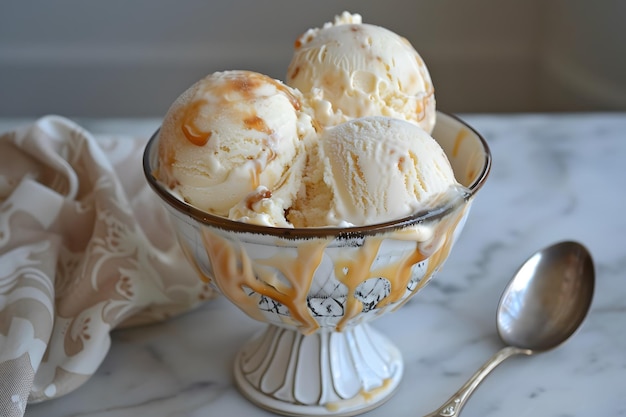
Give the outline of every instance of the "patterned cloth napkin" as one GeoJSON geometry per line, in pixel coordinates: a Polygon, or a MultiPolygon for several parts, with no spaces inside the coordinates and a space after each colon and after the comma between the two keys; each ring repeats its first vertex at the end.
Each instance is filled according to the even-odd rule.
{"type": "Polygon", "coordinates": [[[6,417],[23,416],[28,402],[38,402],[64,395],[85,383],[99,367],[110,347],[112,329],[159,321],[186,310],[215,295],[198,277],[183,256],[162,204],[146,184],[141,167],[142,152],[147,138],[113,137],[95,137],[69,120],[56,116],[47,116],[28,126],[0,135],[0,415],[6,417]]]}

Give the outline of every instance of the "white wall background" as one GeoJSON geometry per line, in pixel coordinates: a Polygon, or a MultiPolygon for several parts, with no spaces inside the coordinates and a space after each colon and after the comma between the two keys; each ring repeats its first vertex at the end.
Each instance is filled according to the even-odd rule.
{"type": "Polygon", "coordinates": [[[51,113],[74,117],[105,117],[162,116],[173,99],[193,82],[208,73],[226,69],[251,69],[282,79],[291,55],[293,42],[306,28],[319,26],[344,10],[361,13],[365,22],[384,26],[408,38],[427,62],[433,79],[439,108],[451,112],[498,112],[596,110],[626,110],[626,2],[619,0],[420,0],[322,0],[312,1],[290,0],[110,0],[97,2],[88,0],[0,0],[0,117],[31,117],[51,113]]]}

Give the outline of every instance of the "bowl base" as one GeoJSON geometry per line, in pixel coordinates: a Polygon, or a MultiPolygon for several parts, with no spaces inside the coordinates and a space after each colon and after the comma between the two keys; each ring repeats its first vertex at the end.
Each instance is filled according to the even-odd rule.
{"type": "Polygon", "coordinates": [[[399,350],[385,337],[367,324],[363,323],[341,331],[320,330],[311,335],[303,335],[295,330],[271,325],[241,348],[235,360],[234,373],[236,384],[243,395],[258,406],[279,414],[294,416],[349,416],[359,414],[378,407],[390,398],[398,386],[403,374],[403,362],[399,350]]]}

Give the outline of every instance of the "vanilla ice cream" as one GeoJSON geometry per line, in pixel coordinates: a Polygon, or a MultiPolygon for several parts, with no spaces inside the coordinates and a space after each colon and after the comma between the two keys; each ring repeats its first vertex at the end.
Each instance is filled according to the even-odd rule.
{"type": "Polygon", "coordinates": [[[301,111],[301,93],[270,77],[250,71],[227,71],[213,73],[197,82],[180,96],[173,104],[164,119],[160,133],[159,148],[159,167],[156,173],[157,178],[179,194],[185,200],[198,208],[217,215],[228,216],[231,208],[247,199],[244,204],[252,205],[253,193],[261,192],[267,198],[274,188],[280,185],[284,200],[274,203],[290,205],[289,199],[299,186],[298,175],[302,171],[295,166],[305,163],[304,144],[307,137],[315,134],[311,118],[301,111]],[[294,187],[293,192],[288,192],[290,187],[294,187]]]}
{"type": "Polygon", "coordinates": [[[317,190],[309,195],[301,194],[290,216],[294,223],[304,222],[306,226],[338,225],[342,226],[375,224],[401,218],[436,205],[438,198],[445,198],[455,191],[457,185],[452,168],[442,148],[430,135],[417,125],[398,119],[379,116],[372,116],[352,120],[325,130],[320,138],[317,160],[305,175],[317,190]]]}
{"type": "Polygon", "coordinates": [[[374,115],[387,116],[402,119],[419,124],[423,129],[430,133],[434,126],[436,116],[434,90],[427,67],[413,46],[404,38],[385,28],[363,23],[360,15],[345,12],[335,18],[335,23],[327,23],[321,28],[309,29],[296,41],[295,50],[287,71],[286,84],[298,89],[309,99],[316,118],[323,125],[334,125],[353,118],[374,115]]]}
{"type": "Polygon", "coordinates": [[[430,135],[435,122],[435,103],[432,83],[424,62],[407,40],[384,28],[362,23],[359,15],[345,12],[333,22],[306,32],[297,43],[286,84],[259,73],[239,70],[213,73],[198,81],[177,99],[166,114],[160,133],[157,178],[190,204],[207,212],[247,223],[277,227],[299,227],[358,226],[394,220],[430,207],[456,183],[451,167],[442,149],[430,135]]]}

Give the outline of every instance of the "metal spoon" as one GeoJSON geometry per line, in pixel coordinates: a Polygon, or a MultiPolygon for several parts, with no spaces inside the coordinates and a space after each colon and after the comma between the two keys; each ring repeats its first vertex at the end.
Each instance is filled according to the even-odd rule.
{"type": "Polygon", "coordinates": [[[496,318],[499,337],[507,345],[493,356],[441,407],[425,417],[449,417],[458,416],[463,406],[480,383],[492,370],[506,359],[517,354],[530,355],[552,349],[564,342],[579,328],[589,310],[593,296],[595,275],[593,262],[590,254],[584,246],[574,241],[564,241],[540,250],[530,257],[521,267],[505,288],[498,305],[496,318]]]}

